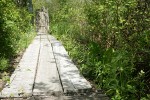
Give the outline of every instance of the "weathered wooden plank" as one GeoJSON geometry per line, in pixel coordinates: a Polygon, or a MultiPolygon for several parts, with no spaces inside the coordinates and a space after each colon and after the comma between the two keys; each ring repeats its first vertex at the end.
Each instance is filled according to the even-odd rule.
{"type": "Polygon", "coordinates": [[[41,48],[40,53],[38,66],[36,78],[33,92],[34,95],[58,95],[62,93],[63,92],[62,89],[59,77],[58,72],[56,65],[55,59],[53,53],[51,45],[47,38],[46,34],[41,36],[41,48]]]}
{"type": "Polygon", "coordinates": [[[60,46],[62,46],[62,44],[53,37],[54,36],[48,35],[48,39],[49,39],[52,45],[53,50],[57,65],[57,67],[58,67],[61,80],[63,88],[64,93],[76,92],[77,91],[70,80],[68,75],[66,71],[65,71],[63,67],[60,66],[64,63],[60,61],[62,60],[60,58],[61,56],[64,57],[64,55],[58,52],[62,51],[61,50],[60,46]]]}
{"type": "Polygon", "coordinates": [[[78,69],[73,63],[69,57],[67,52],[61,43],[54,38],[53,36],[49,35],[48,36],[48,37],[50,41],[51,42],[53,47],[53,51],[55,56],[59,71],[61,79],[63,86],[64,92],[67,93],[68,91],[77,92],[84,92],[84,90],[91,90],[92,87],[91,86],[89,82],[81,75],[80,74],[79,70],[78,69]]]}
{"type": "Polygon", "coordinates": [[[12,75],[10,79],[10,83],[7,84],[5,88],[1,91],[0,96],[1,97],[19,97],[28,96],[32,95],[32,91],[34,80],[35,74],[37,63],[38,57],[40,46],[40,36],[36,36],[34,40],[29,46],[26,50],[26,51],[23,56],[18,66],[12,75]]]}

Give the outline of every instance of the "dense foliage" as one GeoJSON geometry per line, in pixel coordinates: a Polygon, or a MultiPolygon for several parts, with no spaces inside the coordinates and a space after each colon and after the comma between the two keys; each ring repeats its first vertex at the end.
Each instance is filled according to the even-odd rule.
{"type": "Polygon", "coordinates": [[[33,32],[31,32],[31,16],[32,16],[29,12],[26,5],[22,2],[26,2],[26,0],[22,1],[24,0],[0,0],[0,71],[2,71],[6,70],[9,66],[9,61],[11,58],[22,50],[27,47],[27,45],[30,41],[33,36],[33,32]]]}
{"type": "MultiPolygon", "coordinates": [[[[45,0],[33,0],[34,6],[37,10],[44,5],[49,9],[50,19],[50,25],[51,33],[58,37],[64,44],[73,60],[78,66],[82,72],[84,76],[88,78],[97,84],[97,86],[105,90],[107,95],[111,97],[112,100],[150,100],[150,36],[150,18],[149,20],[150,12],[150,0],[45,0]]],[[[0,27],[6,38],[0,38],[1,40],[5,39],[3,44],[9,49],[4,48],[3,52],[6,50],[7,53],[3,53],[5,57],[8,52],[15,53],[14,47],[19,46],[16,45],[21,38],[21,33],[27,32],[26,30],[22,30],[26,24],[19,23],[28,19],[22,19],[21,15],[26,16],[25,12],[20,12],[20,9],[16,8],[15,4],[10,1],[12,0],[0,0],[1,7],[5,10],[1,10],[0,14],[4,19],[0,19],[1,27],[0,27]],[[11,9],[7,9],[8,5],[11,9]],[[8,1],[9,3],[4,2],[8,1]],[[7,6],[4,6],[5,3],[7,6]]],[[[7,61],[3,61],[4,66],[7,61]]]]}
{"type": "Polygon", "coordinates": [[[96,83],[98,86],[106,91],[107,95],[111,96],[112,100],[145,100],[150,99],[150,90],[149,92],[150,84],[150,26],[150,18],[149,20],[150,12],[150,2],[147,0],[80,0],[76,1],[70,0],[57,0],[49,5],[51,20],[51,33],[54,34],[60,38],[66,47],[69,53],[84,75],[96,83]],[[54,8],[53,3],[57,5],[56,9],[51,9],[54,8]]]}

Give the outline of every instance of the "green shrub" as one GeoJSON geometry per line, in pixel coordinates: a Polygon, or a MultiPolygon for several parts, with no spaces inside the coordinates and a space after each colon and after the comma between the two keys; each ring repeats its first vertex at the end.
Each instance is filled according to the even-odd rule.
{"type": "Polygon", "coordinates": [[[8,67],[8,60],[4,58],[0,58],[0,71],[3,71],[7,69],[8,67]]]}
{"type": "MultiPolygon", "coordinates": [[[[34,32],[32,32],[33,28],[31,25],[31,22],[32,14],[29,13],[26,7],[19,7],[19,6],[15,4],[13,0],[1,0],[0,3],[0,37],[0,58],[5,58],[3,59],[8,59],[8,63],[10,58],[11,58],[22,50],[25,49],[32,39],[34,35],[34,32]]],[[[4,70],[3,67],[6,67],[5,65],[7,65],[5,61],[2,59],[2,61],[1,61],[4,65],[2,68],[2,65],[0,69],[0,70],[4,70]],[[5,62],[5,64],[3,63],[5,62]]]]}
{"type": "Polygon", "coordinates": [[[149,90],[150,86],[149,84],[150,80],[150,61],[150,35],[149,26],[150,22],[149,18],[150,14],[150,4],[148,0],[77,0],[79,1],[71,0],[64,1],[56,0],[52,0],[49,4],[51,22],[50,24],[51,33],[58,37],[64,44],[73,60],[78,66],[84,75],[93,81],[101,88],[105,90],[112,100],[133,100],[148,99],[150,92],[149,90]]]}

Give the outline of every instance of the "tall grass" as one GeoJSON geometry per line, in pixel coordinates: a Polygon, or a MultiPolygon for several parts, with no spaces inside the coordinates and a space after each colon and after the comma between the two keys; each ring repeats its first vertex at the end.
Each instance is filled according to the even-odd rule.
{"type": "Polygon", "coordinates": [[[149,83],[150,81],[149,77],[150,73],[150,65],[149,61],[150,51],[149,47],[150,40],[149,27],[150,21],[148,17],[149,16],[150,6],[148,1],[134,0],[98,0],[76,0],[78,1],[70,0],[53,0],[45,5],[49,8],[50,20],[50,24],[51,34],[53,34],[61,40],[67,49],[74,62],[75,62],[85,77],[90,79],[97,84],[97,86],[105,90],[107,95],[111,97],[112,100],[146,100],[150,99],[150,93],[149,89],[150,87],[149,83]]]}

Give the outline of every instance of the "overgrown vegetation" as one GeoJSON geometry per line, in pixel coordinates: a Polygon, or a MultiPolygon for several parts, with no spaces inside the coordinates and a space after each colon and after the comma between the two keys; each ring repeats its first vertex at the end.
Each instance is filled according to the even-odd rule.
{"type": "Polygon", "coordinates": [[[9,63],[11,59],[21,51],[26,48],[31,41],[34,35],[34,34],[31,23],[32,14],[30,13],[29,13],[27,0],[1,0],[0,3],[0,73],[2,73],[8,69],[9,67],[9,63]]]}
{"type": "Polygon", "coordinates": [[[66,47],[69,53],[84,75],[93,81],[101,88],[105,90],[107,95],[108,95],[114,100],[146,100],[150,99],[150,61],[150,26],[150,18],[149,20],[150,12],[150,2],[147,0],[85,0],[80,0],[76,1],[70,0],[58,0],[54,1],[52,0],[52,3],[48,3],[49,5],[51,20],[51,33],[60,38],[66,47]],[[55,7],[53,4],[57,5],[57,9],[50,9],[55,7]]]}
{"type": "MultiPolygon", "coordinates": [[[[112,100],[150,100],[150,35],[150,18],[149,20],[150,12],[150,4],[149,0],[51,0],[46,2],[42,0],[34,1],[34,7],[38,8],[44,5],[49,9],[50,19],[50,25],[51,33],[58,37],[64,44],[73,60],[77,64],[79,68],[82,72],[84,76],[88,78],[97,84],[97,86],[105,90],[107,95],[111,97],[112,100]]],[[[5,43],[0,43],[5,45],[8,49],[4,48],[0,53],[3,54],[2,57],[7,58],[12,54],[16,53],[20,48],[16,49],[20,40],[22,40],[21,36],[27,34],[22,34],[28,32],[27,30],[21,30],[28,24],[20,23],[21,22],[27,22],[20,16],[23,15],[28,16],[27,12],[21,8],[16,8],[15,4],[10,0],[1,0],[0,5],[2,9],[0,13],[0,22],[2,33],[7,33],[0,36],[5,35],[6,38],[2,37],[0,38],[5,43]],[[19,11],[22,10],[24,11],[22,12],[19,11]],[[5,3],[7,6],[4,6],[5,3]],[[7,9],[8,5],[9,9],[7,9]]],[[[7,59],[3,59],[2,65],[6,66],[7,59]]]]}

